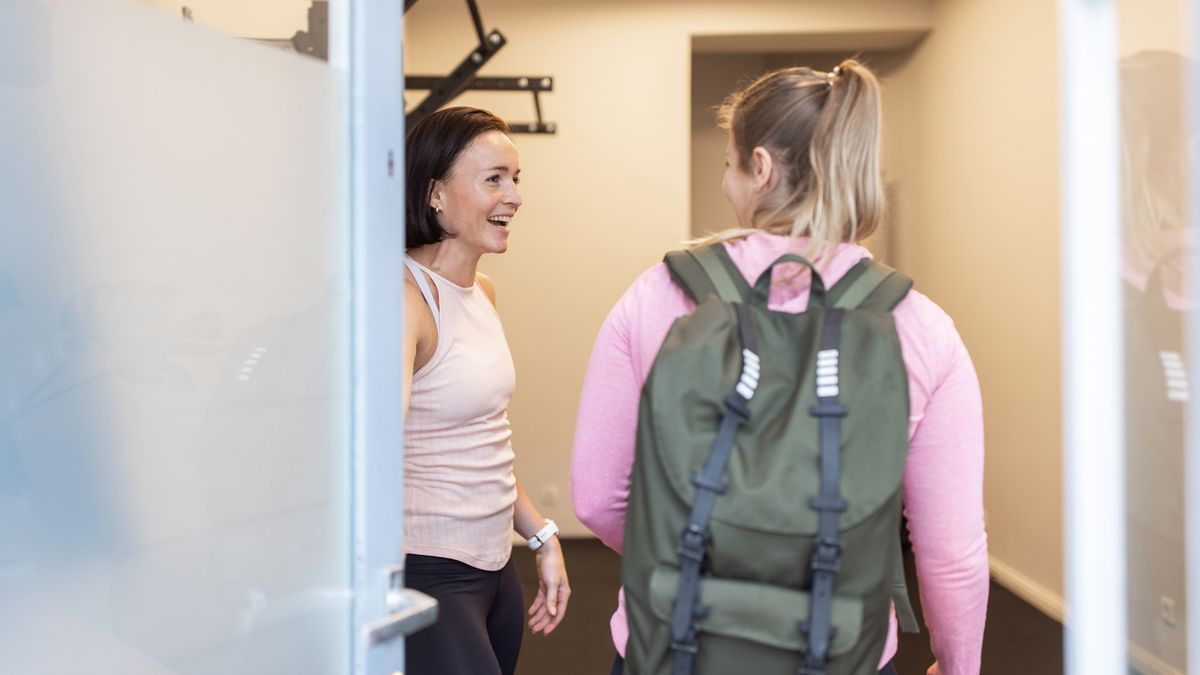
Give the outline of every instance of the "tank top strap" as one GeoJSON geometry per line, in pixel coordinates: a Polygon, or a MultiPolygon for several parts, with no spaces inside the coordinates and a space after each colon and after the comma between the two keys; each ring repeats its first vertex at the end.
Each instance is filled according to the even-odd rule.
{"type": "Polygon", "coordinates": [[[412,273],[421,292],[433,315],[435,322],[435,326],[439,335],[441,334],[441,313],[438,304],[434,298],[424,271],[420,265],[407,255],[405,255],[404,260],[405,265],[412,273]]]}

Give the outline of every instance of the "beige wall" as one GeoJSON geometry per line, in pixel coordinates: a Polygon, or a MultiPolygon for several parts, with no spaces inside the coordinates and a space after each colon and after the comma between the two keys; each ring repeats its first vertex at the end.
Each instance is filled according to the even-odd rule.
{"type": "Polygon", "coordinates": [[[180,17],[183,6],[190,9],[195,23],[242,37],[270,39],[290,39],[296,31],[307,30],[307,12],[312,3],[308,0],[134,0],[139,3],[166,11],[180,17]]]}
{"type": "Polygon", "coordinates": [[[694,54],[692,60],[690,176],[690,236],[701,237],[737,225],[733,210],[723,194],[722,188],[727,134],[716,126],[715,107],[734,89],[767,70],[767,55],[760,53],[718,53],[714,54],[694,54]]]}
{"type": "Polygon", "coordinates": [[[985,487],[991,556],[1033,590],[1061,603],[1063,585],[1060,395],[1060,288],[1057,35],[1055,3],[1001,0],[943,1],[934,2],[934,31],[916,50],[906,72],[915,97],[903,149],[912,159],[899,182],[901,227],[897,231],[898,264],[916,278],[917,288],[931,296],[952,315],[975,361],[983,392],[987,449],[985,487]]]}
{"type": "MultiPolygon", "coordinates": [[[[500,28],[510,42],[482,72],[486,74],[547,74],[556,77],[556,91],[543,99],[545,118],[561,125],[557,136],[517,136],[523,171],[525,205],[514,222],[509,253],[485,260],[484,268],[497,283],[500,308],[517,364],[518,390],[511,408],[518,475],[537,505],[561,523],[568,534],[587,534],[570,509],[567,478],[578,396],[593,341],[607,311],[636,276],[689,236],[691,35],[696,34],[779,33],[828,33],[929,29],[930,13],[925,0],[873,0],[847,4],[834,0],[683,3],[663,0],[648,2],[481,2],[486,28],[500,28]]],[[[456,2],[419,2],[406,17],[406,72],[426,74],[448,73],[471,48],[474,38],[467,11],[456,2]]],[[[457,102],[490,107],[514,122],[531,120],[533,108],[528,96],[509,94],[467,94],[457,102]]]]}

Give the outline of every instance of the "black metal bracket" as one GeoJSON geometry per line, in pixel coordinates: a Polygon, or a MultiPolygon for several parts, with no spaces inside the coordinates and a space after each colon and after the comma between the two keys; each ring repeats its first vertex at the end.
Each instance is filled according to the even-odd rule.
{"type": "MultiPolygon", "coordinates": [[[[512,133],[534,133],[553,134],[557,131],[556,123],[543,122],[539,92],[553,90],[553,78],[546,76],[478,77],[477,73],[508,41],[497,29],[485,35],[482,19],[476,0],[466,0],[479,45],[447,76],[406,76],[405,90],[428,90],[429,94],[414,108],[406,114],[406,123],[409,127],[469,90],[510,91],[529,91],[533,94],[536,119],[534,123],[509,123],[512,133]]],[[[405,0],[405,12],[413,6],[418,0],[405,0]]]]}
{"type": "Polygon", "coordinates": [[[328,39],[329,35],[328,0],[313,0],[307,13],[308,25],[308,31],[297,31],[291,39],[292,44],[295,51],[328,61],[329,48],[328,39]]]}
{"type": "MultiPolygon", "coordinates": [[[[533,75],[529,76],[472,76],[459,91],[529,91],[533,97],[536,121],[531,123],[509,123],[510,129],[514,133],[555,134],[557,129],[556,123],[543,121],[540,98],[540,92],[553,92],[554,82],[551,76],[533,75]]],[[[436,76],[414,75],[405,77],[405,89],[410,90],[433,90],[446,85],[445,78],[436,76]]],[[[410,125],[414,120],[410,114],[409,119],[410,125]]]]}

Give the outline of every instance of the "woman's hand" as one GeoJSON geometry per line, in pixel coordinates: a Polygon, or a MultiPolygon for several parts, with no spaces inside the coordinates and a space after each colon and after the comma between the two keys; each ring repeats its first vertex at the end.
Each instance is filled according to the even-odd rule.
{"type": "Polygon", "coordinates": [[[539,589],[537,595],[529,609],[529,626],[534,633],[541,632],[548,636],[559,624],[565,615],[570,594],[570,589],[561,545],[557,537],[550,537],[536,553],[536,561],[539,583],[539,589]]]}

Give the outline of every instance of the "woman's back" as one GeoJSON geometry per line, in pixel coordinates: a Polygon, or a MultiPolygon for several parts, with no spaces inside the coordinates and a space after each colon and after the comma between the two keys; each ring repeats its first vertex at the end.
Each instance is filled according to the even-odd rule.
{"type": "MultiPolygon", "coordinates": [[[[973,366],[948,316],[930,300],[914,290],[894,310],[910,391],[910,451],[905,473],[905,499],[912,540],[916,549],[926,619],[937,645],[943,673],[977,672],[988,591],[988,572],[981,503],[983,458],[981,405],[973,366]]],[[[578,516],[608,545],[621,552],[640,391],[673,320],[691,311],[695,306],[671,280],[664,264],[646,271],[617,303],[600,332],[582,395],[572,474],[572,488],[578,516]]],[[[788,237],[758,233],[726,244],[730,257],[750,283],[793,242],[788,237]]],[[[859,246],[844,243],[831,251],[820,270],[829,287],[869,252],[859,246]]],[[[795,283],[773,283],[770,308],[797,313],[807,305],[808,287],[806,275],[795,283]]],[[[613,619],[614,640],[622,648],[627,635],[622,608],[613,619]]],[[[886,662],[895,653],[895,623],[884,652],[886,662]]],[[[775,278],[786,281],[789,270],[783,270],[775,278]]]]}

